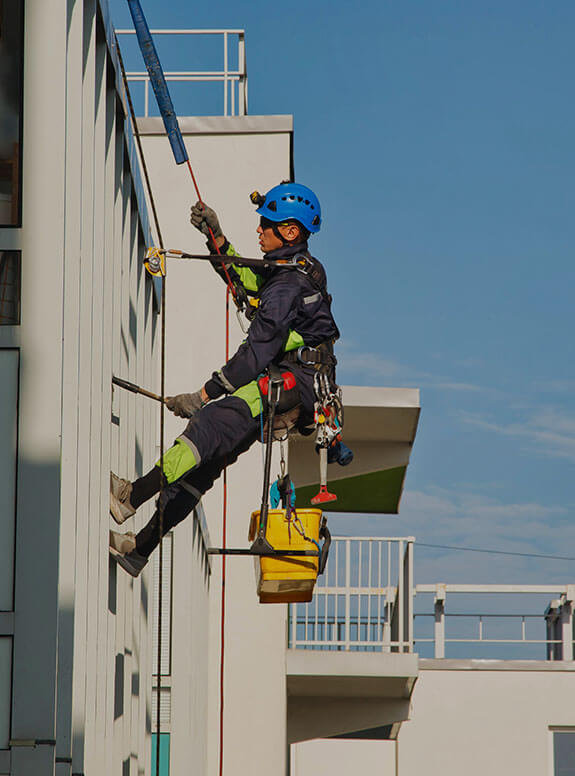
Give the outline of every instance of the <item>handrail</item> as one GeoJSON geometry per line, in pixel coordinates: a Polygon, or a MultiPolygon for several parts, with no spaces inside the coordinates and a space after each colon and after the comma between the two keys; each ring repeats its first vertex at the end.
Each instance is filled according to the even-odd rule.
{"type": "MultiPolygon", "coordinates": [[[[221,70],[210,71],[184,70],[172,71],[164,70],[165,81],[194,83],[199,82],[221,82],[223,86],[223,116],[246,115],[248,111],[247,100],[247,73],[245,43],[245,29],[208,29],[204,30],[192,29],[153,29],[149,31],[155,36],[180,36],[184,35],[223,36],[223,66],[221,70]],[[229,69],[229,44],[230,36],[237,37],[237,69],[229,69]]],[[[126,73],[128,82],[140,82],[144,84],[144,117],[148,117],[150,108],[149,92],[150,80],[146,71],[130,71],[126,73]]],[[[116,36],[134,35],[136,30],[130,29],[117,29],[116,36]]]]}
{"type": "MultiPolygon", "coordinates": [[[[447,645],[493,645],[493,650],[504,645],[542,645],[546,650],[540,659],[550,661],[572,661],[574,657],[573,612],[575,584],[520,585],[514,584],[461,584],[455,583],[413,584],[413,559],[414,537],[334,537],[326,574],[318,579],[312,603],[291,605],[289,615],[288,646],[300,649],[381,651],[386,652],[413,652],[419,646],[433,644],[433,657],[445,658],[447,645]],[[548,607],[542,612],[507,612],[447,611],[446,600],[453,600],[457,594],[468,597],[482,595],[482,602],[491,595],[548,595],[548,607]],[[414,611],[414,598],[424,603],[433,594],[431,611],[414,611]],[[433,632],[414,630],[416,624],[433,619],[433,632]],[[544,627],[540,634],[533,630],[537,621],[544,627]],[[459,623],[459,634],[450,628],[455,622],[459,623]],[[509,628],[501,631],[506,620],[509,628]],[[490,626],[500,629],[491,633],[490,626]]],[[[488,657],[498,657],[492,650],[488,657]]]]}

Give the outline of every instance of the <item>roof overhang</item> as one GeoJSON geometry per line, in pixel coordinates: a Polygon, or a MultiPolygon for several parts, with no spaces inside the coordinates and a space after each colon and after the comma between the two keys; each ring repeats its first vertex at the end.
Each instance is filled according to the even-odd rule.
{"type": "MultiPolygon", "coordinates": [[[[344,386],[342,390],[345,411],[343,440],[354,452],[354,461],[345,468],[333,463],[328,469],[329,490],[339,497],[325,506],[326,511],[339,512],[397,514],[408,464],[416,433],[420,411],[419,389],[344,386]]],[[[308,506],[311,498],[319,491],[319,458],[315,451],[315,436],[290,438],[290,474],[296,486],[297,502],[299,506],[308,506]]]]}

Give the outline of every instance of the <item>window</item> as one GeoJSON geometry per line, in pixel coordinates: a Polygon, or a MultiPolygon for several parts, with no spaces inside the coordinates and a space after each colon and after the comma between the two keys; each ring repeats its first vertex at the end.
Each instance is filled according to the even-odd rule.
{"type": "Polygon", "coordinates": [[[15,517],[17,442],[19,352],[15,349],[0,349],[0,535],[2,539],[0,543],[0,611],[11,611],[13,607],[14,547],[15,541],[15,517]]]}
{"type": "Polygon", "coordinates": [[[12,638],[6,637],[0,637],[0,749],[7,749],[9,745],[10,729],[10,721],[12,674],[12,638]]]}
{"type": "MultiPolygon", "coordinates": [[[[160,776],[169,776],[170,746],[170,734],[166,733],[161,733],[159,739],[160,753],[159,751],[160,767],[160,776]]],[[[157,734],[152,734],[152,773],[156,774],[156,765],[158,738],[157,734]]]]}
{"type": "Polygon", "coordinates": [[[555,730],[553,733],[553,759],[554,765],[553,776],[575,776],[575,730],[555,730]]]}
{"type": "Polygon", "coordinates": [[[0,226],[18,226],[21,221],[20,193],[21,165],[22,88],[23,52],[23,0],[0,0],[0,226]]]}
{"type": "Polygon", "coordinates": [[[0,325],[18,325],[20,322],[20,282],[21,278],[20,263],[20,251],[4,251],[0,250],[0,325]]]}

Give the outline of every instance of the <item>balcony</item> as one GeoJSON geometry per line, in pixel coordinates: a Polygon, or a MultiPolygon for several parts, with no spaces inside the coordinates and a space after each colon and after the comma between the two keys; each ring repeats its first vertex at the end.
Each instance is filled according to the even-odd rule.
{"type": "Polygon", "coordinates": [[[394,738],[401,722],[409,718],[410,699],[420,669],[488,667],[492,670],[560,670],[574,658],[573,602],[575,598],[575,585],[523,585],[413,584],[414,538],[337,537],[333,540],[325,576],[319,578],[312,603],[291,605],[289,613],[286,681],[288,700],[288,741],[293,742],[387,727],[394,738]]]}
{"type": "Polygon", "coordinates": [[[412,572],[413,538],[334,538],[325,575],[319,578],[313,601],[308,604],[298,604],[290,606],[286,670],[288,703],[288,739],[289,743],[385,726],[392,728],[408,718],[410,697],[418,674],[418,658],[413,652],[413,579],[412,572]]]}

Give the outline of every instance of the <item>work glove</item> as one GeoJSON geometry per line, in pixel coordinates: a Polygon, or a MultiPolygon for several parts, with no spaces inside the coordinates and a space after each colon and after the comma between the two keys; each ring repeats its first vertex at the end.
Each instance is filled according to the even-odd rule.
{"type": "Polygon", "coordinates": [[[216,212],[211,208],[198,201],[191,207],[190,223],[201,232],[209,239],[211,239],[210,228],[214,239],[224,236],[216,212]]]}
{"type": "Polygon", "coordinates": [[[202,391],[199,390],[193,393],[185,393],[174,396],[169,396],[165,398],[165,406],[175,415],[182,418],[190,418],[203,407],[205,403],[202,398],[202,391]]]}

